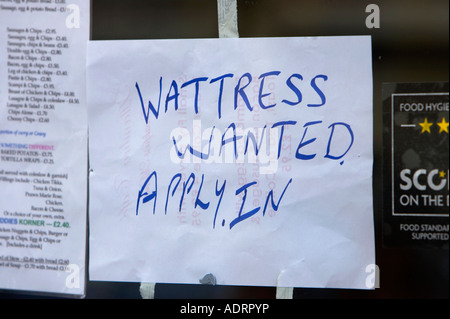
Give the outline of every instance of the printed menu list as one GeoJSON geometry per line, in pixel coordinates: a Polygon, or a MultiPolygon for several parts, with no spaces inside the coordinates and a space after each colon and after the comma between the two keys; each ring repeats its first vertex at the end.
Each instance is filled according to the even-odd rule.
{"type": "Polygon", "coordinates": [[[72,1],[68,4],[61,0],[20,2],[0,0],[0,274],[0,288],[80,295],[84,293],[84,281],[86,233],[87,145],[87,124],[85,100],[85,49],[89,34],[89,1],[72,1]]]}

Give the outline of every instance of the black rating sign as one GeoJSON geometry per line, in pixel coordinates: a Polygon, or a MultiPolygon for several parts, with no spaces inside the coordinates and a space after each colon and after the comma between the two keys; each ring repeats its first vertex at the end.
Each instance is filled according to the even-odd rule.
{"type": "Polygon", "coordinates": [[[384,223],[385,231],[390,243],[403,243],[435,242],[439,244],[448,243],[449,187],[449,162],[448,158],[449,146],[448,132],[449,128],[449,107],[448,84],[439,84],[433,85],[429,84],[389,84],[384,86],[384,194],[385,202],[384,223]]]}

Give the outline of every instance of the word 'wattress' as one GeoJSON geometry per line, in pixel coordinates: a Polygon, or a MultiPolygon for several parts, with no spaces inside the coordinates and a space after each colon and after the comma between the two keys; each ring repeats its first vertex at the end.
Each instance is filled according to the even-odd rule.
{"type": "Polygon", "coordinates": [[[372,200],[372,86],[370,37],[328,37],[324,38],[285,38],[131,41],[93,41],[88,44],[88,101],[90,133],[90,162],[92,170],[90,178],[90,278],[96,280],[195,283],[207,273],[214,273],[219,284],[243,285],[369,288],[367,266],[374,264],[374,246],[372,200]]]}

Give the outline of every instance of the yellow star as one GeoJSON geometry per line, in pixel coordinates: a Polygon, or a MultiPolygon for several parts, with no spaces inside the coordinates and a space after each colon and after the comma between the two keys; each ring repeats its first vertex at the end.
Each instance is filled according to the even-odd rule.
{"type": "Polygon", "coordinates": [[[445,118],[442,118],[442,121],[439,123],[436,124],[440,127],[439,132],[439,133],[444,132],[448,133],[448,130],[449,124],[450,123],[446,122],[445,118]]]}
{"type": "Polygon", "coordinates": [[[426,117],[423,123],[419,123],[419,124],[422,128],[421,134],[425,132],[431,133],[430,128],[433,124],[428,122],[427,118],[426,117]]]}
{"type": "Polygon", "coordinates": [[[439,173],[439,177],[444,178],[446,174],[444,171],[440,171],[439,173]]]}

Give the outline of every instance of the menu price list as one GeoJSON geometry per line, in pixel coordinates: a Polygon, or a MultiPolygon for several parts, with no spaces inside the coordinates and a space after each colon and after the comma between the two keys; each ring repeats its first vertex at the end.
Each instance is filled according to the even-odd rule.
{"type": "Polygon", "coordinates": [[[10,226],[7,228],[3,227],[0,229],[1,237],[0,246],[10,246],[42,249],[42,244],[48,243],[51,244],[61,242],[60,238],[65,234],[54,229],[66,229],[70,228],[69,221],[65,220],[64,211],[64,200],[63,191],[64,183],[68,178],[67,174],[46,173],[31,171],[11,171],[0,169],[0,183],[8,183],[6,184],[20,183],[24,198],[26,198],[29,205],[27,212],[20,212],[7,209],[3,209],[0,219],[0,226],[10,226]],[[32,227],[32,229],[21,230],[22,226],[32,227]],[[22,237],[23,233],[29,235],[28,237],[22,237]],[[57,238],[51,238],[51,236],[57,236],[57,238]],[[35,235],[39,237],[32,237],[35,235]]]}
{"type": "Polygon", "coordinates": [[[54,82],[61,82],[70,74],[64,67],[64,56],[69,47],[67,36],[58,34],[57,29],[21,28],[7,27],[6,63],[8,90],[8,95],[6,120],[15,123],[50,123],[53,113],[58,106],[66,103],[73,104],[80,104],[79,99],[74,91],[58,89],[54,82]]]}
{"type": "Polygon", "coordinates": [[[56,271],[60,271],[67,272],[67,267],[70,263],[68,259],[59,259],[27,257],[19,257],[8,255],[0,255],[0,268],[9,268],[22,269],[20,268],[28,269],[47,270],[56,271]]]}
{"type": "Polygon", "coordinates": [[[86,44],[89,39],[89,0],[71,0],[69,4],[62,0],[0,0],[0,232],[0,272],[5,275],[0,277],[0,289],[12,289],[80,295],[84,293],[83,281],[85,258],[86,222],[86,205],[87,169],[87,126],[85,96],[85,60],[86,44]],[[59,271],[74,272],[73,264],[78,266],[79,285],[68,285],[65,276],[60,276],[59,271]]]}

